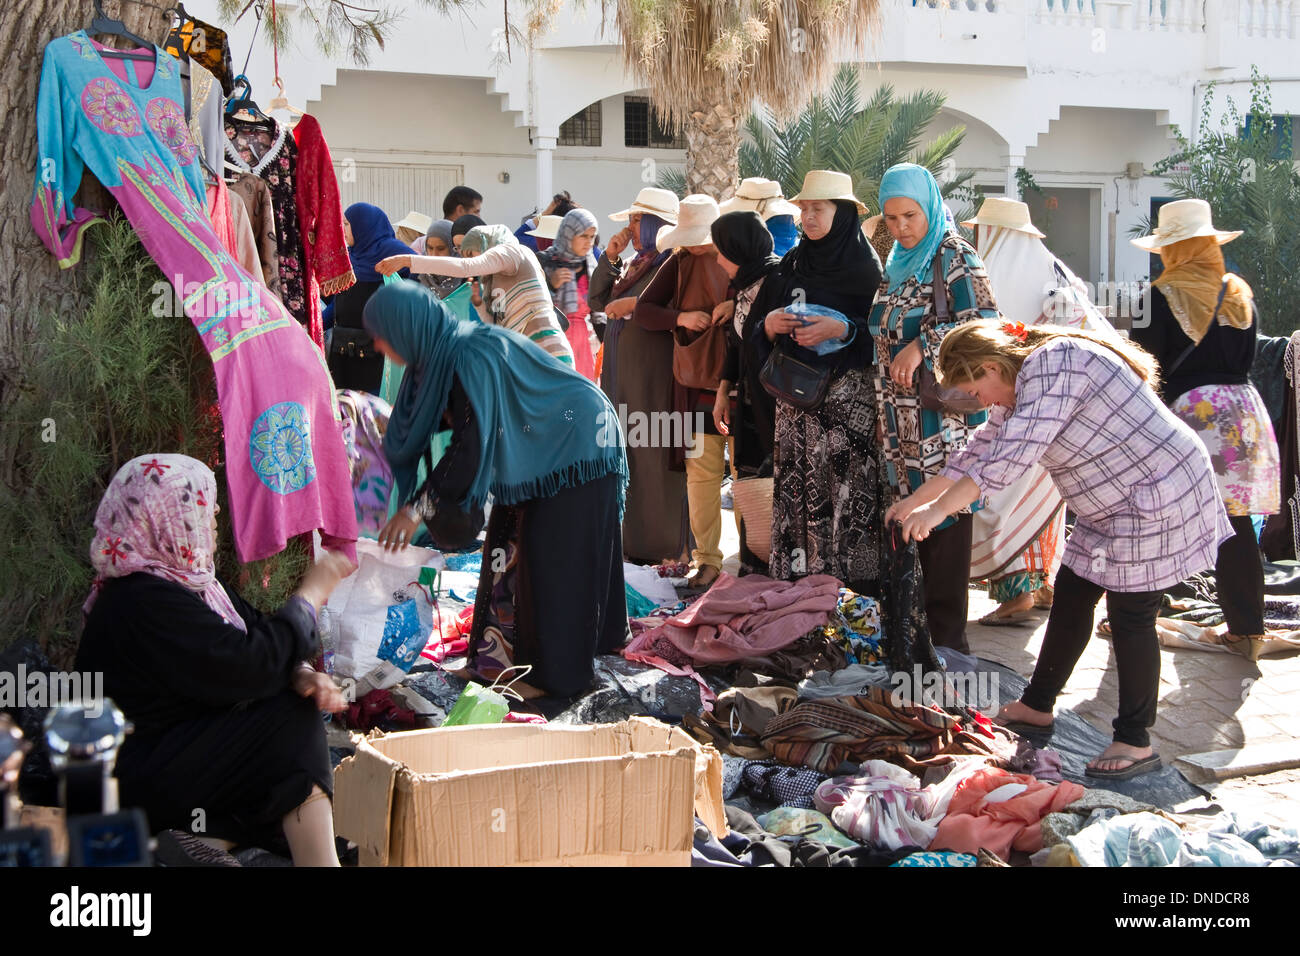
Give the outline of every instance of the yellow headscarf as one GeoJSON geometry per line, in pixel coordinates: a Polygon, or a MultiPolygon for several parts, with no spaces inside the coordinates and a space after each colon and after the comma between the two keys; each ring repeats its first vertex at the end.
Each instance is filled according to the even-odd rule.
{"type": "Polygon", "coordinates": [[[1228,286],[1218,313],[1218,323],[1240,329],[1249,328],[1253,321],[1253,291],[1241,277],[1227,272],[1221,248],[1215,236],[1199,236],[1176,242],[1158,249],[1165,266],[1163,273],[1153,283],[1165,296],[1175,317],[1185,334],[1196,344],[1203,339],[1213,319],[1220,289],[1226,279],[1228,286]]]}

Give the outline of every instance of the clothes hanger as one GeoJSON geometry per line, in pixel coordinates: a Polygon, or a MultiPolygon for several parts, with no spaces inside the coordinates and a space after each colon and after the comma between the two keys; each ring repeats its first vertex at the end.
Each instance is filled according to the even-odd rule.
{"type": "Polygon", "coordinates": [[[252,121],[271,121],[271,117],[266,115],[251,98],[251,84],[246,75],[241,74],[234,78],[232,95],[227,101],[225,107],[225,114],[239,120],[252,121]],[[236,96],[234,92],[243,87],[243,95],[236,96]]]}
{"type": "Polygon", "coordinates": [[[307,113],[292,106],[285,97],[283,83],[281,79],[277,77],[274,82],[280,92],[272,99],[268,105],[268,110],[284,109],[292,115],[296,117],[303,117],[307,113]]]}
{"type": "MultiPolygon", "coordinates": [[[[99,50],[100,54],[105,57],[146,61],[155,61],[154,44],[128,31],[123,21],[109,18],[103,9],[102,0],[94,0],[95,15],[87,31],[89,35],[110,36],[118,36],[133,42],[138,46],[148,48],[150,52],[144,53],[111,49],[99,50]]],[[[154,4],[142,4],[150,7],[154,4]]]]}

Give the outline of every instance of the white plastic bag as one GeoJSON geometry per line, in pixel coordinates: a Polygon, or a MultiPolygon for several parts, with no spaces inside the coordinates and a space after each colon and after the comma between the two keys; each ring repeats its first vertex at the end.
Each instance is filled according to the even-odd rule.
{"type": "Polygon", "coordinates": [[[427,591],[418,584],[422,566],[441,564],[441,555],[428,549],[411,548],[392,554],[359,548],[359,569],[348,578],[346,591],[341,585],[330,601],[331,616],[336,624],[337,640],[333,661],[334,673],[341,678],[351,678],[358,682],[357,697],[372,689],[394,686],[406,672],[399,662],[381,661],[380,650],[390,619],[390,607],[414,600],[425,644],[434,626],[433,608],[427,591]]]}

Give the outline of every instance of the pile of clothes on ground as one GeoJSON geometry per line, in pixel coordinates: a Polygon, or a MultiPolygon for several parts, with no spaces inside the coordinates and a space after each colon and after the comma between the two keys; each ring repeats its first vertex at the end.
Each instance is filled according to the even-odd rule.
{"type": "MultiPolygon", "coordinates": [[[[1222,814],[1209,818],[1170,814],[1173,790],[1147,789],[1161,805],[1083,786],[1081,752],[1098,753],[1104,742],[1068,738],[1069,715],[1057,715],[1066,755],[994,725],[987,716],[999,702],[970,671],[994,666],[931,644],[915,568],[915,545],[891,556],[888,596],[880,599],[848,590],[832,577],[816,574],[794,581],[724,575],[702,597],[685,593],[681,581],[632,564],[626,567],[631,640],[621,654],[597,657],[592,688],[549,719],[564,724],[608,723],[643,714],[678,725],[723,754],[728,836],[720,839],[698,824],[692,862],[701,866],[1290,865],[1300,863],[1300,835],[1222,814]]],[[[462,665],[475,596],[466,584],[477,571],[479,555],[447,556],[432,639],[396,685],[361,698],[347,716],[348,725],[393,730],[442,725],[468,685],[453,673],[462,665]]],[[[507,720],[543,720],[522,702],[513,705],[507,720]]],[[[1166,770],[1175,783],[1194,792],[1174,770],[1166,770]]],[[[1017,690],[1018,677],[1004,673],[1003,683],[1017,690]]],[[[1079,720],[1085,734],[1104,735],[1079,720]]]]}

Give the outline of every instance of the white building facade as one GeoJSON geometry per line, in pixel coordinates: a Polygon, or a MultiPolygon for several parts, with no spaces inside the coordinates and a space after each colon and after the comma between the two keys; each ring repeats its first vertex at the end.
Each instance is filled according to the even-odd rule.
{"type": "MultiPolygon", "coordinates": [[[[1300,115],[1300,0],[885,0],[880,33],[868,48],[846,51],[840,59],[861,64],[864,94],[887,82],[901,94],[932,88],[946,94],[946,106],[930,135],[962,123],[967,135],[955,158],[987,192],[1017,194],[1016,170],[1026,168],[1043,192],[1025,197],[1051,246],[1080,276],[1098,285],[1147,279],[1148,258],[1128,242],[1129,232],[1168,192],[1168,184],[1145,171],[1177,150],[1172,127],[1194,134],[1210,82],[1217,84],[1213,104],[1221,113],[1230,97],[1246,109],[1252,65],[1271,81],[1273,114],[1300,115]]],[[[565,8],[548,34],[529,45],[512,37],[508,55],[500,5],[489,3],[444,17],[415,4],[365,69],[308,48],[312,31],[299,26],[295,49],[280,51],[280,72],[289,101],[318,117],[341,175],[344,202],[373,201],[397,220],[411,208],[439,218],[442,196],[460,182],[484,194],[484,218],[513,225],[561,188],[602,217],[625,206],[666,165],[682,165],[685,151],[650,120],[645,91],[624,65],[615,27],[600,23],[599,3],[590,2],[585,13],[565,8]]],[[[273,56],[250,11],[238,25],[220,22],[214,0],[193,0],[190,13],[228,31],[237,72],[246,57],[255,97],[264,107],[273,93],[273,56]]],[[[301,4],[277,0],[277,14],[297,19],[301,4]]]]}

